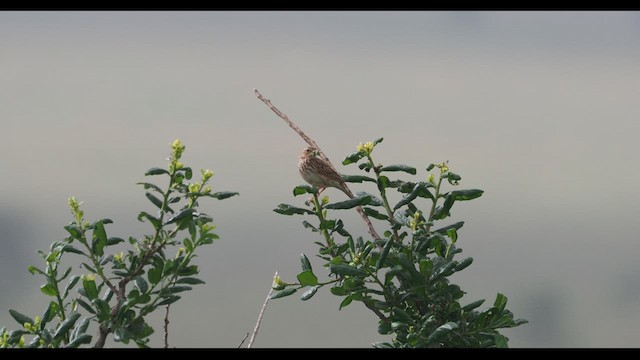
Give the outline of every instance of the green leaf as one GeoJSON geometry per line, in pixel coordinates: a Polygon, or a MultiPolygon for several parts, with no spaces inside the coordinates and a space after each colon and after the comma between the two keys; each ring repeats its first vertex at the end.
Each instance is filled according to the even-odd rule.
{"type": "Polygon", "coordinates": [[[508,343],[507,345],[508,340],[504,336],[499,334],[495,334],[494,337],[495,344],[497,348],[508,348],[508,343]]]}
{"type": "Polygon", "coordinates": [[[161,168],[154,167],[146,171],[144,175],[146,176],[155,175],[165,174],[169,174],[170,173],[166,170],[161,168]]]}
{"type": "Polygon", "coordinates": [[[383,140],[382,136],[381,138],[379,138],[373,141],[374,146],[382,142],[383,140]]]}
{"type": "Polygon", "coordinates": [[[455,190],[450,192],[455,201],[465,201],[474,199],[479,197],[483,194],[484,190],[475,189],[472,189],[468,190],[455,190]]]}
{"type": "Polygon", "coordinates": [[[185,277],[177,280],[176,283],[188,284],[193,285],[201,284],[205,284],[205,282],[204,281],[194,277],[185,277]]]}
{"type": "Polygon", "coordinates": [[[367,176],[357,175],[346,175],[342,174],[341,176],[343,180],[343,181],[351,183],[361,183],[364,181],[376,183],[376,180],[372,178],[367,176]]]}
{"type": "Polygon", "coordinates": [[[82,334],[77,337],[67,345],[64,347],[69,348],[77,348],[81,345],[85,344],[89,344],[92,340],[92,336],[87,334],[82,334]]]}
{"type": "MultiPolygon", "coordinates": [[[[145,194],[148,199],[157,207],[160,209],[163,209],[163,201],[158,198],[152,194],[148,192],[145,193],[145,194]]],[[[165,206],[164,209],[172,213],[174,212],[172,209],[167,206],[165,206]]]]}
{"type": "Polygon", "coordinates": [[[470,265],[473,262],[473,258],[469,257],[461,261],[455,268],[456,271],[460,271],[464,269],[470,265]]]}
{"type": "Polygon", "coordinates": [[[83,235],[83,233],[81,229],[78,226],[74,225],[66,225],[68,226],[64,226],[64,229],[68,231],[73,238],[77,239],[81,239],[83,235]]]}
{"type": "Polygon", "coordinates": [[[295,288],[289,288],[273,293],[270,297],[270,299],[275,299],[285,297],[291,295],[297,291],[297,289],[295,288]]]}
{"type": "Polygon", "coordinates": [[[470,312],[475,309],[482,305],[485,301],[486,300],[482,299],[473,302],[461,308],[461,311],[464,312],[470,312]]]}
{"type": "Polygon", "coordinates": [[[157,304],[158,308],[160,306],[172,304],[182,298],[181,297],[176,295],[172,295],[174,296],[169,296],[167,297],[163,300],[158,303],[157,304]]]}
{"type": "Polygon", "coordinates": [[[312,270],[312,267],[309,260],[306,256],[305,254],[301,254],[300,258],[302,271],[303,270],[312,270]]]}
{"type": "Polygon", "coordinates": [[[359,152],[355,152],[347,156],[342,162],[343,165],[347,165],[349,164],[358,162],[361,158],[365,156],[365,153],[363,152],[357,151],[359,152]]]}
{"type": "Polygon", "coordinates": [[[349,295],[340,303],[339,310],[347,306],[353,301],[353,297],[350,295],[349,295]]]}
{"type": "Polygon", "coordinates": [[[117,237],[111,237],[107,239],[107,241],[106,245],[109,246],[116,245],[116,244],[124,242],[124,239],[117,237]]]}
{"type": "Polygon", "coordinates": [[[134,278],[134,279],[136,287],[138,288],[141,293],[145,293],[147,292],[149,288],[148,283],[141,277],[143,276],[138,276],[134,278]]]}
{"type": "Polygon", "coordinates": [[[61,249],[62,252],[72,253],[84,255],[84,254],[85,253],[80,250],[69,244],[65,244],[61,249]]]}
{"type": "Polygon", "coordinates": [[[192,208],[189,208],[182,210],[174,216],[169,219],[165,224],[166,225],[171,224],[176,222],[187,218],[191,218],[192,216],[196,211],[196,209],[192,208]]]}
{"type": "Polygon", "coordinates": [[[58,290],[54,285],[50,284],[45,284],[40,287],[41,292],[49,296],[54,296],[58,295],[58,290]]]}
{"type": "Polygon", "coordinates": [[[421,259],[419,262],[419,271],[424,275],[430,276],[428,275],[430,275],[433,268],[433,263],[431,259],[421,259]]]}
{"type": "Polygon", "coordinates": [[[325,209],[350,209],[355,207],[369,204],[372,200],[370,196],[365,196],[363,197],[355,197],[351,199],[344,201],[325,205],[325,209]]]}
{"type": "Polygon", "coordinates": [[[66,320],[62,322],[56,331],[53,337],[54,339],[58,339],[63,337],[72,328],[75,323],[80,317],[81,315],[78,313],[74,313],[70,315],[69,315],[66,320]]]}
{"type": "Polygon", "coordinates": [[[320,225],[320,229],[323,230],[333,230],[336,224],[336,220],[323,220],[320,225]]]}
{"type": "Polygon", "coordinates": [[[378,177],[378,179],[377,183],[379,191],[384,191],[386,188],[390,186],[390,182],[389,178],[383,175],[382,175],[378,177]]]}
{"type": "Polygon", "coordinates": [[[311,210],[296,207],[286,204],[280,204],[279,203],[278,208],[274,209],[274,211],[280,214],[287,215],[292,215],[296,214],[301,215],[310,214],[314,214],[314,212],[310,211],[311,210]]]}
{"type": "Polygon", "coordinates": [[[223,200],[239,194],[238,192],[232,192],[224,191],[222,192],[218,192],[211,194],[207,195],[214,198],[215,198],[219,200],[223,200]]]}
{"type": "Polygon", "coordinates": [[[314,226],[307,221],[306,220],[302,222],[302,223],[304,227],[310,229],[314,232],[318,232],[319,230],[314,226]]]}
{"type": "Polygon", "coordinates": [[[82,278],[83,288],[85,292],[86,296],[89,300],[93,300],[98,297],[98,290],[95,281],[87,277],[83,277],[85,278],[82,278]]]}
{"type": "Polygon", "coordinates": [[[71,334],[71,335],[70,339],[73,340],[80,336],[86,332],[90,323],[90,317],[84,317],[80,322],[74,329],[71,334]]]}
{"type": "Polygon", "coordinates": [[[64,280],[66,278],[67,278],[70,273],[71,273],[72,269],[70,266],[58,280],[58,282],[60,282],[64,280]]]}
{"type": "Polygon", "coordinates": [[[160,224],[160,220],[155,217],[151,215],[146,212],[142,211],[143,212],[140,212],[137,218],[140,222],[143,222],[143,219],[145,219],[149,220],[156,229],[159,228],[160,224]]]}
{"type": "Polygon", "coordinates": [[[411,316],[405,311],[404,310],[397,307],[393,307],[392,310],[394,315],[394,319],[398,321],[401,321],[407,324],[413,324],[414,322],[411,316]]]}
{"type": "Polygon", "coordinates": [[[66,298],[69,292],[77,283],[80,279],[80,276],[76,276],[78,275],[74,276],[69,280],[69,281],[63,292],[63,298],[66,298]]]}
{"type": "Polygon", "coordinates": [[[356,251],[355,246],[355,244],[352,237],[350,235],[347,239],[347,243],[351,254],[351,256],[355,256],[356,251]]]}
{"type": "Polygon", "coordinates": [[[446,177],[448,181],[451,185],[458,185],[459,181],[461,178],[460,176],[456,174],[451,172],[447,172],[444,177],[446,177]]]}
{"type": "Polygon", "coordinates": [[[386,335],[391,333],[392,332],[391,323],[388,321],[384,321],[382,319],[379,323],[378,329],[378,333],[382,335],[386,335]]]}
{"type": "Polygon", "coordinates": [[[335,286],[331,288],[330,291],[333,295],[340,296],[345,296],[349,294],[349,291],[345,290],[344,287],[340,286],[335,286]]]}
{"type": "Polygon", "coordinates": [[[311,194],[315,194],[317,193],[317,189],[308,185],[297,185],[293,190],[293,195],[296,196],[301,195],[307,193],[311,194]]]}
{"type": "Polygon", "coordinates": [[[314,286],[318,284],[318,280],[317,276],[313,273],[311,269],[308,269],[303,271],[297,275],[297,278],[300,283],[301,286],[314,286]]]}
{"type": "Polygon", "coordinates": [[[198,267],[197,265],[192,265],[185,268],[182,268],[178,270],[178,275],[181,276],[189,276],[197,274],[199,272],[198,267]]]}
{"type": "Polygon", "coordinates": [[[76,299],[76,300],[78,304],[79,305],[87,311],[92,314],[96,314],[95,310],[87,303],[83,300],[79,298],[76,299]]]}
{"type": "Polygon", "coordinates": [[[189,180],[192,178],[192,169],[189,167],[184,167],[179,170],[180,171],[184,172],[185,176],[186,179],[189,180]]]}
{"type": "Polygon", "coordinates": [[[396,210],[414,200],[419,194],[422,190],[423,188],[422,184],[418,183],[417,183],[409,194],[405,196],[394,206],[393,210],[396,210]]]}
{"type": "Polygon", "coordinates": [[[152,268],[148,270],[147,275],[149,282],[153,285],[154,285],[158,284],[161,278],[162,272],[162,268],[152,268]]]}
{"type": "Polygon", "coordinates": [[[356,193],[356,197],[362,198],[366,196],[372,197],[371,198],[371,202],[367,205],[374,206],[383,206],[383,202],[377,197],[367,192],[361,191],[357,192],[356,193]]]}
{"type": "Polygon", "coordinates": [[[358,168],[367,172],[369,172],[371,170],[372,166],[370,163],[366,162],[365,162],[358,165],[358,168]]]}
{"type": "Polygon", "coordinates": [[[193,288],[189,286],[180,286],[176,285],[168,288],[166,290],[167,293],[171,293],[172,294],[190,290],[193,288]]]}
{"type": "Polygon", "coordinates": [[[89,265],[83,262],[82,265],[83,266],[88,270],[93,273],[97,273],[96,269],[95,269],[89,265]]]}
{"type": "Polygon", "coordinates": [[[55,302],[51,301],[47,307],[41,318],[40,326],[40,330],[43,330],[48,322],[50,322],[56,315],[59,309],[59,305],[55,302]]]}
{"type": "Polygon", "coordinates": [[[452,322],[448,322],[440,326],[428,337],[427,341],[432,344],[437,343],[447,334],[453,330],[457,329],[458,327],[457,323],[452,322]]]}
{"type": "Polygon", "coordinates": [[[414,175],[417,173],[416,168],[410,166],[404,165],[388,165],[390,166],[385,166],[380,169],[381,173],[383,171],[395,172],[393,171],[402,171],[414,175]]]}
{"type": "Polygon", "coordinates": [[[314,296],[320,286],[314,286],[312,287],[311,287],[307,290],[301,295],[301,300],[305,301],[309,299],[314,296]]]}
{"type": "Polygon", "coordinates": [[[143,185],[145,190],[146,190],[150,188],[156,191],[162,195],[163,196],[165,195],[161,188],[160,188],[154,184],[150,183],[142,182],[138,182],[137,185],[143,185]]]}
{"type": "Polygon", "coordinates": [[[388,255],[389,251],[393,244],[393,240],[391,239],[387,239],[387,241],[384,246],[383,248],[376,264],[375,270],[377,271],[383,266],[386,259],[388,255]]]}
{"type": "Polygon", "coordinates": [[[498,310],[498,313],[502,312],[506,306],[507,302],[507,297],[504,295],[500,293],[498,293],[496,297],[496,299],[493,306],[498,310]]]}
{"type": "Polygon", "coordinates": [[[333,273],[337,275],[346,276],[366,276],[367,274],[366,272],[346,264],[333,264],[335,265],[330,265],[330,269],[331,273],[333,273]]]}
{"type": "Polygon", "coordinates": [[[33,275],[37,272],[41,274],[46,276],[47,274],[41,270],[36,267],[32,265],[29,265],[28,267],[28,271],[33,275]]]}
{"type": "Polygon", "coordinates": [[[439,220],[443,219],[450,215],[450,213],[449,212],[455,200],[453,196],[452,197],[450,193],[445,196],[445,200],[442,206],[438,208],[435,212],[433,216],[434,219],[439,220]]]}
{"type": "Polygon", "coordinates": [[[103,250],[106,245],[107,241],[106,233],[104,227],[103,222],[98,220],[95,225],[93,232],[93,237],[92,250],[96,255],[101,256],[104,254],[103,250]]]}
{"type": "Polygon", "coordinates": [[[99,298],[97,298],[92,300],[92,302],[95,306],[95,308],[99,311],[97,312],[98,320],[101,322],[107,321],[109,319],[110,315],[110,310],[109,306],[107,302],[99,298]]]}
{"type": "Polygon", "coordinates": [[[434,231],[443,235],[446,235],[448,230],[452,228],[454,228],[457,230],[458,230],[464,225],[464,221],[460,221],[460,222],[455,223],[441,228],[434,231]]]}
{"type": "Polygon", "coordinates": [[[455,267],[458,263],[454,261],[448,263],[441,268],[440,271],[435,273],[432,280],[435,280],[452,275],[455,271],[455,267]]]}
{"type": "Polygon", "coordinates": [[[433,164],[429,164],[426,169],[427,171],[431,171],[435,166],[435,164],[431,163],[433,164]]]}
{"type": "Polygon", "coordinates": [[[451,240],[452,243],[455,244],[457,240],[458,236],[457,235],[457,231],[455,228],[451,228],[447,230],[447,235],[451,240]]]}
{"type": "Polygon", "coordinates": [[[26,323],[34,324],[34,320],[27,316],[22,314],[16,310],[10,309],[9,312],[12,317],[22,326],[26,323]]]}

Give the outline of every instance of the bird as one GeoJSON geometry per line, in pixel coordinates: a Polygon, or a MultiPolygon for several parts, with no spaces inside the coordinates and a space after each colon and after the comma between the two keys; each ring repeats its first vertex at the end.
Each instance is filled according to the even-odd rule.
{"type": "Polygon", "coordinates": [[[354,196],[342,178],[327,161],[323,159],[319,156],[319,151],[315,148],[310,146],[305,148],[304,148],[299,157],[298,166],[298,170],[302,178],[309,184],[318,188],[318,195],[325,189],[328,187],[333,187],[338,189],[345,193],[350,198],[354,198],[354,196]]]}

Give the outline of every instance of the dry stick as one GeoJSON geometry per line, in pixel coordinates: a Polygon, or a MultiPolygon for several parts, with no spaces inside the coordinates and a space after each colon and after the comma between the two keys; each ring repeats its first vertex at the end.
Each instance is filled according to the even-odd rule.
{"type": "MultiPolygon", "coordinates": [[[[279,117],[283,120],[311,146],[317,149],[322,159],[326,161],[336,173],[339,173],[328,158],[322,151],[315,141],[305,134],[294,122],[289,119],[287,115],[283,113],[272,104],[270,100],[262,96],[262,94],[256,89],[253,90],[258,99],[262,101],[267,106],[279,117]]],[[[367,226],[369,234],[376,240],[380,240],[381,237],[378,235],[373,225],[361,206],[357,206],[356,209],[367,226]]],[[[344,186],[351,192],[347,185],[344,186]]]]}
{"type": "Polygon", "coordinates": [[[241,342],[238,346],[238,348],[242,348],[241,347],[244,343],[247,338],[248,338],[250,334],[248,333],[247,332],[244,338],[243,338],[241,342]]]}
{"type": "MultiPolygon", "coordinates": [[[[248,344],[246,348],[251,348],[252,345],[258,332],[259,327],[263,317],[265,309],[273,291],[273,287],[272,286],[264,302],[260,312],[255,326],[248,344]]],[[[278,277],[278,271],[276,271],[274,275],[274,279],[278,277]]]]}
{"type": "Polygon", "coordinates": [[[168,342],[168,338],[169,332],[168,333],[169,317],[169,312],[170,304],[167,304],[164,318],[164,347],[166,350],[169,346],[168,342]]]}

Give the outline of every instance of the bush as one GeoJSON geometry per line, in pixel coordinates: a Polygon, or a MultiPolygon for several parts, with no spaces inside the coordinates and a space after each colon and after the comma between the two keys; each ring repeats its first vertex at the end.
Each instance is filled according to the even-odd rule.
{"type": "Polygon", "coordinates": [[[284,215],[301,215],[316,219],[313,223],[303,220],[304,227],[320,235],[324,242],[317,242],[319,248],[317,256],[322,259],[329,273],[329,280],[320,282],[308,258],[303,254],[301,260],[302,271],[297,275],[297,282],[287,283],[278,277],[274,279],[272,299],[288,296],[302,290],[301,300],[308,300],[322,287],[329,286],[331,293],[341,298],[340,309],[359,301],[379,319],[378,333],[394,335],[391,342],[375,343],[375,347],[387,348],[426,347],[507,347],[508,338],[499,333],[499,329],[515,327],[528,322],[521,319],[514,320],[513,315],[506,307],[507,297],[498,293],[492,306],[482,312],[478,310],[485,300],[474,301],[462,306],[460,302],[465,292],[449,280],[450,276],[467,268],[473,262],[472,258],[453,259],[463,251],[458,245],[458,233],[464,222],[435,226],[449,217],[453,205],[458,202],[476,199],[484,193],[477,189],[444,191],[444,185],[457,186],[462,178],[450,170],[447,162],[427,166],[428,175],[425,181],[412,182],[389,178],[389,173],[402,172],[415,176],[418,169],[405,165],[375,165],[372,152],[381,139],[359,145],[357,151],[345,158],[342,165],[357,164],[365,175],[341,175],[346,183],[375,183],[379,196],[360,191],[353,199],[330,203],[327,197],[319,198],[317,188],[305,185],[294,187],[293,196],[311,194],[313,200],[309,207],[280,204],[274,211],[284,215]],[[328,217],[336,211],[348,210],[359,207],[368,216],[384,223],[387,228],[383,238],[367,240],[349,233],[341,219],[328,217]],[[395,204],[390,203],[387,196],[388,191],[396,191],[404,196],[395,204]]]}
{"type": "Polygon", "coordinates": [[[94,342],[94,347],[103,347],[109,334],[113,334],[113,340],[127,344],[132,341],[140,347],[145,347],[154,331],[146,322],[146,316],[165,306],[165,348],[167,345],[168,307],[194,286],[205,282],[197,277],[199,269],[193,262],[200,247],[211,244],[217,239],[211,217],[198,211],[198,201],[202,198],[224,199],[239,194],[234,192],[212,192],[209,182],[214,173],[209,170],[201,170],[201,181],[189,183],[192,178],[192,169],[179,161],[186,147],[178,139],[171,144],[172,151],[167,169],[150,168],[144,176],[167,176],[169,181],[166,190],[150,182],[138,183],[146,189],[145,196],[159,210],[155,216],[143,211],[139,213],[137,220],[150,223],[152,231],[141,239],[131,237],[125,239],[107,236],[106,225],[113,223],[109,218],[90,222],[85,219],[78,200],[72,196],[68,201],[74,221],[64,227],[70,235],[60,242],[53,242],[47,253],[40,251],[45,263],[44,269],[29,265],[30,273],[44,276],[44,283],[40,288],[43,294],[52,299],[40,316],[31,317],[14,310],[9,310],[11,315],[23,328],[12,331],[0,328],[0,347],[65,347],[74,348],[94,342]],[[62,266],[67,255],[80,257],[81,265],[75,268],[62,266]],[[97,336],[89,335],[92,325],[97,326],[97,336]],[[116,252],[112,249],[126,245],[125,251],[116,252]],[[176,252],[174,257],[165,256],[169,251],[176,252]]]}

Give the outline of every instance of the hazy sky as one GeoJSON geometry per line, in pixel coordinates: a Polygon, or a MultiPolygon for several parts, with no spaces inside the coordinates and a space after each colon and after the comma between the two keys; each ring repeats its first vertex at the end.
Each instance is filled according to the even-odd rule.
{"type": "MultiPolygon", "coordinates": [[[[449,160],[451,169],[462,176],[461,187],[485,189],[483,198],[456,206],[447,222],[466,221],[458,242],[466,255],[475,258],[472,266],[453,278],[467,291],[466,302],[486,297],[489,304],[499,291],[509,296],[509,309],[531,323],[507,332],[512,347],[636,347],[640,334],[640,241],[637,142],[640,125],[640,13],[628,12],[77,12],[0,12],[0,168],[0,274],[0,325],[16,328],[7,311],[10,307],[36,316],[47,301],[39,291],[40,279],[30,275],[25,267],[42,261],[35,252],[66,236],[62,227],[72,221],[66,205],[68,196],[78,196],[89,219],[108,217],[116,221],[106,229],[114,236],[143,235],[150,227],[135,220],[139,210],[154,210],[137,184],[149,167],[165,165],[170,142],[178,137],[187,145],[185,164],[215,170],[214,189],[238,191],[241,195],[221,202],[204,202],[204,211],[213,215],[222,239],[202,252],[198,260],[206,285],[198,287],[172,308],[170,345],[180,347],[236,347],[253,326],[275,271],[292,281],[299,270],[299,253],[315,254],[317,238],[302,227],[300,217],[284,217],[271,211],[280,203],[301,204],[305,199],[292,197],[291,188],[303,182],[296,170],[297,155],[305,143],[252,94],[256,87],[316,140],[343,173],[355,174],[357,168],[338,165],[361,142],[385,136],[375,154],[378,162],[412,164],[423,171],[428,163],[449,160]]],[[[295,296],[270,302],[255,347],[369,347],[371,342],[388,339],[377,334],[377,320],[357,303],[338,312],[340,299],[323,290],[306,303],[295,296]]],[[[344,217],[351,232],[367,234],[355,213],[344,217]]],[[[335,189],[326,191],[336,201],[345,196],[335,189]]],[[[155,334],[151,345],[160,346],[160,334],[155,334]]],[[[374,192],[365,184],[352,188],[374,192]]],[[[313,266],[321,268],[321,259],[313,258],[313,266]]]]}

